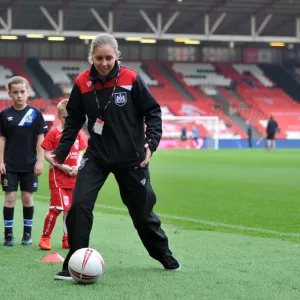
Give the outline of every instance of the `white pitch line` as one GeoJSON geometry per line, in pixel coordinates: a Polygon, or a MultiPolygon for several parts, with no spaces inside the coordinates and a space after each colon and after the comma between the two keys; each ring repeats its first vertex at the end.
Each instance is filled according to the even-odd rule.
{"type": "MultiPolygon", "coordinates": [[[[260,233],[274,234],[275,235],[289,237],[300,237],[300,233],[280,232],[273,230],[266,229],[254,227],[247,227],[242,225],[238,225],[222,223],[215,222],[206,220],[193,218],[189,217],[184,217],[166,214],[160,213],[157,214],[161,217],[162,217],[175,220],[183,221],[187,221],[193,223],[199,224],[208,225],[212,227],[219,227],[232,229],[237,230],[246,231],[250,231],[260,233]]],[[[125,208],[118,207],[100,204],[96,204],[95,207],[113,210],[118,211],[126,212],[129,211],[125,208]]],[[[49,199],[49,197],[41,195],[34,195],[34,198],[47,199],[49,199]]]]}

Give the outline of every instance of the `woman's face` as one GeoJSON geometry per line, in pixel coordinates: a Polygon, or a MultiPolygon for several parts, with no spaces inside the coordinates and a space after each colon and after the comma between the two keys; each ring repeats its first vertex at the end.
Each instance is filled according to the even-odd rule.
{"type": "Polygon", "coordinates": [[[113,68],[116,60],[118,59],[117,55],[114,50],[110,45],[106,44],[104,45],[96,47],[92,56],[92,60],[94,64],[94,65],[100,76],[105,77],[108,75],[113,68]]]}

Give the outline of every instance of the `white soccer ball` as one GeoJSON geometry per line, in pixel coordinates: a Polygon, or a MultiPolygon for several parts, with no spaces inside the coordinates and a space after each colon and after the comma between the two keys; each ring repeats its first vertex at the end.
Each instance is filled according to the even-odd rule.
{"type": "Polygon", "coordinates": [[[94,249],[90,248],[83,248],[76,251],[71,257],[68,264],[68,268],[71,275],[74,280],[78,283],[86,284],[95,282],[103,274],[105,265],[102,257],[99,252],[94,249]]]}

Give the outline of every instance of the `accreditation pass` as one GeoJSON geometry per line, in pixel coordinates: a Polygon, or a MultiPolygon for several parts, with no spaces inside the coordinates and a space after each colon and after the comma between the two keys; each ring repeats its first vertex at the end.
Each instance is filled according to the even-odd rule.
{"type": "Polygon", "coordinates": [[[98,118],[97,118],[95,123],[93,129],[94,132],[100,135],[102,135],[104,125],[104,121],[98,118]]]}

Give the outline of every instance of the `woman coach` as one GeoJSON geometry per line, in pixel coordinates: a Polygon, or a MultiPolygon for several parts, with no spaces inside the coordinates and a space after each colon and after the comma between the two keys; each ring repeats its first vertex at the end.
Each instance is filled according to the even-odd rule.
{"type": "Polygon", "coordinates": [[[70,250],[64,262],[62,271],[55,275],[55,279],[67,280],[71,278],[68,269],[68,262],[72,254],[78,249],[88,247],[93,220],[93,210],[97,196],[109,174],[113,173],[119,186],[120,193],[122,200],[128,209],[134,225],[149,255],[160,262],[166,270],[180,270],[180,265],[170,251],[166,234],[162,229],[158,216],[152,211],[156,201],[156,196],[151,186],[148,165],[151,156],[158,146],[162,132],[161,109],[138,73],[134,70],[120,65],[118,61],[120,54],[117,41],[114,37],[108,34],[100,34],[92,41],[89,55],[90,69],[83,72],[77,77],[68,102],[67,109],[68,115],[65,122],[65,128],[59,146],[53,153],[53,164],[61,164],[66,159],[67,155],[87,117],[90,136],[88,147],[80,166],[73,194],[73,202],[66,221],[68,231],[70,250]],[[144,129],[144,122],[146,126],[146,133],[144,129]]]}

